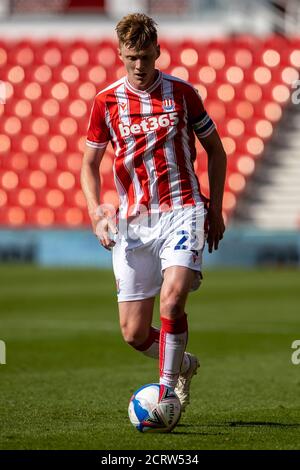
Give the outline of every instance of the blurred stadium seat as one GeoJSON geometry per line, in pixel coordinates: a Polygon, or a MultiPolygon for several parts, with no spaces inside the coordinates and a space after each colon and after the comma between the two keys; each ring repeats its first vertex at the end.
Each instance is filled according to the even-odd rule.
{"type": "MultiPolygon", "coordinates": [[[[117,54],[115,41],[106,40],[98,41],[86,40],[24,40],[0,40],[0,76],[7,81],[7,103],[0,106],[0,189],[1,224],[19,226],[24,224],[45,227],[55,225],[75,227],[88,223],[84,198],[80,188],[79,176],[81,160],[89,114],[94,96],[101,89],[124,74],[124,69],[117,54]]],[[[266,144],[272,136],[274,128],[282,116],[282,110],[290,98],[292,83],[299,78],[300,60],[300,42],[298,38],[289,39],[274,35],[264,38],[242,35],[234,37],[201,42],[195,40],[161,41],[161,55],[156,65],[162,70],[192,82],[198,89],[208,111],[216,123],[228,156],[228,169],[224,200],[224,214],[227,219],[234,211],[239,194],[243,192],[255,168],[256,160],[262,156],[266,144]]],[[[102,165],[103,201],[118,204],[112,176],[113,155],[109,146],[102,165]]],[[[197,143],[198,156],[195,167],[200,179],[202,191],[207,195],[208,189],[207,165],[202,147],[197,143]]]]}

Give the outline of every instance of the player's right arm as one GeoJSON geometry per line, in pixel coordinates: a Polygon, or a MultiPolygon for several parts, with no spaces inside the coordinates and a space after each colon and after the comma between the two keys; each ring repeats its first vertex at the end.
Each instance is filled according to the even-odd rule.
{"type": "Polygon", "coordinates": [[[109,230],[115,233],[115,228],[110,220],[106,216],[102,215],[99,205],[100,201],[100,196],[101,184],[99,170],[100,164],[105,152],[105,148],[93,148],[87,145],[86,145],[81,168],[81,187],[86,199],[88,212],[90,217],[93,230],[94,233],[105,248],[109,249],[115,244],[113,240],[110,239],[109,234],[109,230]]]}
{"type": "Polygon", "coordinates": [[[81,186],[87,202],[87,206],[94,233],[105,248],[110,249],[114,244],[109,235],[109,230],[114,233],[117,232],[107,213],[101,210],[100,203],[100,177],[99,170],[100,164],[105,152],[106,147],[110,139],[110,135],[105,118],[106,112],[105,97],[102,93],[98,93],[94,100],[88,126],[87,138],[81,171],[81,186]]]}

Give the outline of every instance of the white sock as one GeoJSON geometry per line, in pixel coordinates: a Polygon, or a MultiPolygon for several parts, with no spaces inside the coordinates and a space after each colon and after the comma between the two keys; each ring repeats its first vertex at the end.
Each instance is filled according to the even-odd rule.
{"type": "MultiPolygon", "coordinates": [[[[150,333],[148,338],[146,342],[141,346],[137,349],[141,352],[146,356],[154,359],[158,359],[159,357],[159,345],[160,329],[153,327],[151,327],[150,333]],[[143,349],[145,347],[148,349],[143,349]]],[[[183,360],[182,361],[180,371],[182,374],[186,373],[190,366],[190,360],[186,352],[184,352],[183,360]]]]}
{"type": "Polygon", "coordinates": [[[159,353],[160,369],[160,383],[174,389],[177,383],[183,361],[185,348],[187,343],[188,334],[187,325],[187,317],[185,313],[182,317],[174,319],[161,318],[162,324],[160,335],[159,353]]]}

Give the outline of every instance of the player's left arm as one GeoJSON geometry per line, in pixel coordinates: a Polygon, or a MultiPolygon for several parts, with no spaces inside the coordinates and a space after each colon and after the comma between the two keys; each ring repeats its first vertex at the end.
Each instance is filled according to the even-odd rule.
{"type": "Polygon", "coordinates": [[[190,86],[185,89],[185,98],[187,106],[189,123],[205,150],[208,156],[208,172],[210,191],[210,200],[208,212],[208,239],[207,237],[209,252],[212,253],[213,249],[217,250],[220,240],[222,239],[225,228],[222,212],[222,205],[226,172],[226,155],[220,138],[216,128],[215,124],[206,111],[202,99],[197,91],[194,87],[190,86]]]}
{"type": "Polygon", "coordinates": [[[219,242],[223,237],[225,226],[222,214],[222,206],[226,173],[226,168],[227,160],[225,151],[218,133],[215,128],[207,137],[198,137],[208,156],[208,172],[210,191],[210,200],[208,212],[208,237],[207,239],[209,252],[211,252],[218,249],[219,242]]]}

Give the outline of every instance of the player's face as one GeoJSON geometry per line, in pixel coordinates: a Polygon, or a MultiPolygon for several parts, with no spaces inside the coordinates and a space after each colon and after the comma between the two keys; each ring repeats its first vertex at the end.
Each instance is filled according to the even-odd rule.
{"type": "Polygon", "coordinates": [[[135,48],[129,48],[124,44],[120,44],[120,48],[118,49],[119,55],[125,66],[130,84],[137,89],[141,90],[145,90],[151,85],[155,78],[155,60],[159,57],[160,53],[159,45],[153,43],[143,50],[135,50],[135,48]]]}

